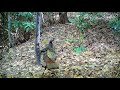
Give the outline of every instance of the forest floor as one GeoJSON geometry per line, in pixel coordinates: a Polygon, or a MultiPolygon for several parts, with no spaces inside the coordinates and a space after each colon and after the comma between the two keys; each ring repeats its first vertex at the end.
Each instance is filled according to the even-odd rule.
{"type": "Polygon", "coordinates": [[[6,54],[4,59],[0,61],[1,63],[0,67],[1,77],[14,78],[115,78],[119,78],[120,76],[120,35],[115,35],[113,34],[111,29],[106,25],[106,21],[105,23],[102,18],[100,22],[95,26],[87,30],[88,32],[85,33],[85,37],[83,43],[86,49],[84,52],[78,53],[74,52],[73,47],[78,46],[79,34],[77,28],[72,24],[59,24],[44,28],[46,30],[42,33],[41,44],[41,48],[45,48],[45,42],[47,45],[49,41],[53,38],[55,38],[55,40],[53,43],[55,50],[57,54],[57,60],[59,63],[59,69],[49,70],[46,69],[41,66],[36,64],[34,39],[32,39],[22,44],[15,47],[15,51],[14,49],[10,49],[9,53],[6,54]],[[44,71],[44,75],[42,75],[43,73],[44,71]]]}

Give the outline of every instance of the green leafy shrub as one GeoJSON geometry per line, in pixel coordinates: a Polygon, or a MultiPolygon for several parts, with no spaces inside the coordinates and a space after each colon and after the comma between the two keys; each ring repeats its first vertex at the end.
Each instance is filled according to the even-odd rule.
{"type": "Polygon", "coordinates": [[[110,20],[108,24],[108,26],[112,29],[112,33],[115,35],[120,36],[120,19],[118,18],[114,18],[110,20]]]}
{"type": "Polygon", "coordinates": [[[73,47],[73,50],[78,53],[85,51],[85,48],[83,44],[84,36],[83,32],[89,28],[91,28],[91,26],[97,24],[97,23],[94,18],[90,18],[90,20],[89,20],[83,17],[87,14],[88,14],[88,17],[90,13],[91,15],[91,12],[81,12],[74,18],[68,18],[68,19],[71,23],[75,24],[75,25],[79,30],[79,42],[77,42],[81,44],[77,47],[73,47]]]}
{"type": "Polygon", "coordinates": [[[96,25],[98,23],[96,22],[94,17],[90,18],[90,20],[89,20],[83,17],[87,16],[85,15],[90,16],[88,15],[92,13],[90,12],[81,12],[74,18],[68,18],[71,23],[73,23],[82,31],[86,29],[91,27],[91,25],[96,25]]]}
{"type": "Polygon", "coordinates": [[[27,33],[30,29],[31,30],[35,29],[35,22],[33,22],[34,20],[33,15],[34,17],[34,13],[30,12],[17,12],[15,13],[11,13],[12,16],[13,14],[12,19],[12,27],[15,28],[19,28],[17,27],[23,28],[27,33]]]}
{"type": "Polygon", "coordinates": [[[120,19],[118,18],[113,18],[109,21],[109,25],[111,29],[112,28],[115,32],[116,29],[119,33],[120,31],[120,19]]]}

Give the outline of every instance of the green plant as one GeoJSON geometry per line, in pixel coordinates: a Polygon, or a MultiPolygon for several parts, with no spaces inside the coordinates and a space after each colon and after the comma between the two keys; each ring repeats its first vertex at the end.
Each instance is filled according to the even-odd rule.
{"type": "Polygon", "coordinates": [[[117,16],[116,18],[112,18],[109,22],[108,25],[112,30],[113,34],[120,36],[120,20],[117,16]]]}
{"type": "Polygon", "coordinates": [[[108,22],[110,23],[108,23],[110,27],[114,30],[116,30],[120,31],[120,19],[118,18],[113,18],[108,22]]]}
{"type": "Polygon", "coordinates": [[[17,27],[23,28],[27,33],[30,29],[31,30],[35,29],[35,24],[33,16],[34,16],[34,13],[30,12],[17,12],[15,13],[11,13],[12,19],[12,27],[15,28],[19,28],[17,27]]]}
{"type": "Polygon", "coordinates": [[[73,47],[73,51],[77,52],[75,53],[80,53],[86,50],[86,47],[85,49],[84,45],[79,46],[81,47],[73,47]]]}
{"type": "Polygon", "coordinates": [[[97,20],[96,22],[95,17],[91,17],[90,15],[96,16],[94,15],[98,14],[94,12],[79,12],[77,16],[74,18],[68,18],[68,19],[71,23],[76,24],[74,25],[78,28],[79,32],[79,43],[78,41],[79,45],[78,47],[73,47],[73,49],[75,52],[79,52],[79,53],[85,50],[85,48],[83,44],[83,43],[85,36],[83,32],[85,32],[86,29],[87,31],[87,29],[92,27],[93,26],[97,24],[97,20]],[[85,17],[89,17],[90,18],[85,18],[85,17]]]}
{"type": "Polygon", "coordinates": [[[79,13],[75,18],[68,18],[68,19],[72,24],[73,22],[78,29],[79,31],[79,42],[77,43],[81,44],[77,47],[73,47],[73,50],[78,53],[79,53],[85,50],[84,45],[83,47],[83,42],[84,38],[83,31],[87,29],[88,28],[90,28],[90,24],[84,17],[84,16],[86,13],[87,12],[83,12],[79,13]]]}

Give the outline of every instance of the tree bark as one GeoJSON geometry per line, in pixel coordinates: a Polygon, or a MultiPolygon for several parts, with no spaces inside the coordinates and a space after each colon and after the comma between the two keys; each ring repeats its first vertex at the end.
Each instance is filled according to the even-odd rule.
{"type": "Polygon", "coordinates": [[[40,33],[41,19],[41,13],[37,12],[36,19],[36,31],[35,44],[35,50],[36,54],[37,64],[40,65],[41,64],[40,55],[40,43],[39,45],[40,39],[40,33]]]}
{"type": "Polygon", "coordinates": [[[10,26],[11,25],[10,16],[8,12],[8,34],[9,44],[9,48],[13,47],[13,44],[11,39],[11,35],[10,26]]]}
{"type": "Polygon", "coordinates": [[[67,12],[59,12],[59,19],[60,17],[59,22],[62,24],[69,23],[68,17],[67,16],[67,12]]]}

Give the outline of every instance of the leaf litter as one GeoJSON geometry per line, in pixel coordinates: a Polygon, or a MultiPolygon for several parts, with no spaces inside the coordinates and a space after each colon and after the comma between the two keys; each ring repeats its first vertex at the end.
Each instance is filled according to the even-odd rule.
{"type": "Polygon", "coordinates": [[[48,43],[54,36],[55,40],[53,43],[57,54],[57,59],[59,63],[59,69],[57,70],[46,70],[43,67],[36,64],[35,50],[34,43],[34,39],[27,42],[16,47],[16,57],[17,58],[13,59],[13,55],[6,54],[6,58],[4,58],[4,62],[1,62],[0,74],[2,78],[4,73],[4,77],[11,78],[109,78],[120,77],[120,50],[119,43],[120,37],[118,37],[112,34],[112,31],[108,28],[104,22],[101,22],[100,25],[94,26],[95,27],[88,30],[90,31],[85,33],[86,38],[84,40],[83,44],[86,48],[86,51],[84,51],[80,53],[75,53],[75,51],[71,47],[78,46],[79,34],[77,29],[74,25],[70,24],[59,24],[48,27],[44,33],[42,33],[41,44],[41,48],[44,48],[46,43],[48,43]],[[12,58],[10,60],[9,56],[10,57],[12,58]],[[42,75],[43,73],[44,71],[44,75],[42,75]]]}

